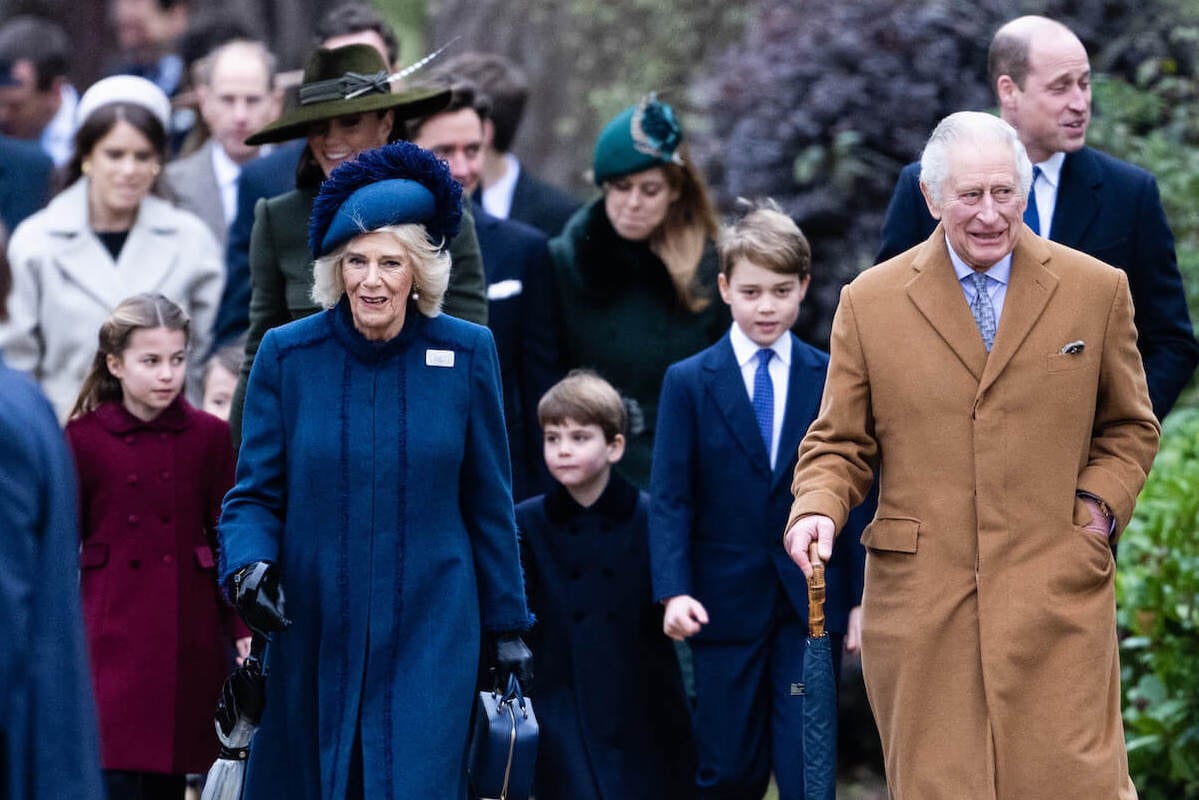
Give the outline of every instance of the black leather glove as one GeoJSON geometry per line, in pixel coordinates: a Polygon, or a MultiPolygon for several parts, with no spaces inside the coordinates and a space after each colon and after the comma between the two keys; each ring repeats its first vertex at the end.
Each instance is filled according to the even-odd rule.
{"type": "Polygon", "coordinates": [[[229,736],[239,717],[243,717],[250,723],[256,726],[260,723],[265,706],[265,681],[260,662],[256,659],[248,659],[244,665],[236,669],[224,682],[216,711],[216,720],[225,736],[229,736]]]}
{"type": "Polygon", "coordinates": [[[495,665],[495,673],[501,692],[507,689],[509,675],[515,675],[521,686],[523,692],[529,693],[533,679],[532,652],[517,633],[499,634],[496,640],[495,665]]]}
{"type": "Polygon", "coordinates": [[[292,622],[284,616],[284,593],[279,581],[278,569],[272,562],[256,561],[240,569],[231,576],[232,591],[235,607],[247,625],[254,631],[268,637],[272,632],[286,630],[292,622]]]}

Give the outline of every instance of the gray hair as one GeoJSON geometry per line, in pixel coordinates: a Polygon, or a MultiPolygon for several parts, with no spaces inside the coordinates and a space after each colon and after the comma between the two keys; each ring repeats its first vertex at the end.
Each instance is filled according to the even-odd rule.
{"type": "Polygon", "coordinates": [[[1011,147],[1021,195],[1026,198],[1032,184],[1032,164],[1015,130],[1009,123],[989,113],[968,111],[952,113],[943,119],[932,132],[922,154],[920,180],[927,188],[935,203],[940,203],[945,182],[949,175],[949,154],[954,145],[961,143],[981,144],[986,143],[1007,143],[1011,147]]]}
{"type": "MultiPolygon", "coordinates": [[[[448,284],[451,260],[448,250],[444,251],[430,241],[423,225],[410,223],[383,227],[362,233],[390,233],[410,256],[414,272],[412,290],[419,312],[427,318],[439,315],[448,284]]],[[[315,260],[313,266],[314,282],[310,297],[321,307],[327,309],[336,305],[346,290],[341,268],[341,260],[355,239],[351,239],[324,256],[315,260]]]]}

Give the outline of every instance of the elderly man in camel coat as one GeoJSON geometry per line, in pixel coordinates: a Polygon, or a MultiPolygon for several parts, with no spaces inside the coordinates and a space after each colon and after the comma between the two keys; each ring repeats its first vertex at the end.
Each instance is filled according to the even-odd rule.
{"type": "Polygon", "coordinates": [[[1032,174],[1029,160],[1012,127],[988,114],[961,112],[944,119],[931,136],[922,160],[921,189],[939,225],[926,242],[862,274],[843,291],[833,330],[830,366],[820,414],[802,443],[793,485],[795,499],[784,542],[793,559],[809,573],[809,543],[827,560],[834,533],[867,492],[876,469],[881,483],[877,517],[861,536],[868,553],[863,611],[862,654],[868,694],[882,738],[892,800],[1110,800],[1134,798],[1122,734],[1111,541],[1125,528],[1155,453],[1159,436],[1138,351],[1127,279],[1121,271],[1036,235],[1021,222],[1032,174]]]}

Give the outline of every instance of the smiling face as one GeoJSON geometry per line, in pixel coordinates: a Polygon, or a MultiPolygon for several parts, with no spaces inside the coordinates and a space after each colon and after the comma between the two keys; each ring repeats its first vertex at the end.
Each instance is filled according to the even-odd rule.
{"type": "Polygon", "coordinates": [[[346,115],[310,124],[307,142],[315,159],[327,177],[340,164],[355,157],[363,151],[379,147],[387,143],[393,126],[394,114],[389,110],[381,115],[374,112],[346,115]]]}
{"type": "Polygon", "coordinates": [[[943,221],[946,234],[955,252],[972,268],[979,271],[988,269],[1013,250],[1023,226],[1023,213],[1028,200],[1021,193],[1012,145],[1001,141],[974,142],[963,140],[951,146],[948,153],[948,173],[942,186],[940,202],[935,202],[929,189],[922,182],[921,186],[932,217],[943,221]]]}
{"type": "Polygon", "coordinates": [[[718,276],[718,285],[722,299],[729,305],[732,317],[743,332],[759,347],[769,347],[791,328],[797,318],[800,305],[808,287],[809,277],[802,279],[796,274],[781,274],[760,266],[745,258],[737,258],[727,276],[723,273],[718,276]]]}
{"type": "Polygon", "coordinates": [[[266,63],[252,45],[235,43],[220,51],[212,65],[209,83],[198,87],[201,113],[214,138],[233,161],[241,164],[258,154],[259,148],[245,145],[244,140],[254,132],[264,127],[278,115],[277,97],[270,87],[270,76],[266,63]]]}
{"type": "Polygon", "coordinates": [[[416,145],[432,152],[439,158],[447,162],[452,176],[463,188],[464,195],[472,195],[479,184],[483,163],[483,124],[477,112],[471,108],[463,108],[453,111],[435,114],[422,123],[419,131],[412,141],[416,145]]]}
{"type": "Polygon", "coordinates": [[[597,423],[582,425],[569,418],[561,422],[546,424],[543,428],[543,448],[546,464],[553,478],[565,487],[576,500],[583,498],[591,501],[581,503],[587,506],[597,498],[607,484],[611,466],[621,459],[624,449],[624,438],[618,433],[610,443],[597,423]]]}
{"type": "Polygon", "coordinates": [[[606,213],[613,227],[622,238],[632,241],[643,241],[649,239],[666,218],[671,204],[679,198],[678,190],[670,186],[664,170],[657,166],[644,171],[616,178],[605,183],[603,187],[606,213]]]}
{"type": "Polygon", "coordinates": [[[1075,35],[1069,31],[1055,26],[1043,28],[1031,36],[1028,54],[1028,73],[1021,88],[1008,75],[1000,76],[996,87],[999,97],[1002,117],[1016,129],[1033,163],[1040,163],[1056,152],[1075,152],[1083,147],[1091,108],[1091,75],[1089,61],[1085,48],[1075,35]]]}
{"type": "Polygon", "coordinates": [[[97,141],[84,161],[89,181],[89,201],[90,223],[96,230],[122,230],[130,227],[142,200],[149,194],[159,170],[158,154],[150,140],[138,129],[123,119],[118,119],[111,129],[97,141]]]}
{"type": "Polygon", "coordinates": [[[408,300],[413,289],[414,277],[413,257],[404,246],[390,233],[377,232],[360,235],[351,240],[340,262],[344,284],[355,328],[368,340],[387,341],[398,335],[404,324],[408,300]]]}
{"type": "Polygon", "coordinates": [[[146,421],[154,419],[171,404],[182,389],[186,368],[187,336],[183,331],[157,327],[136,329],[130,334],[126,348],[119,356],[110,354],[106,356],[106,364],[110,373],[121,382],[123,405],[133,416],[146,421]]]}

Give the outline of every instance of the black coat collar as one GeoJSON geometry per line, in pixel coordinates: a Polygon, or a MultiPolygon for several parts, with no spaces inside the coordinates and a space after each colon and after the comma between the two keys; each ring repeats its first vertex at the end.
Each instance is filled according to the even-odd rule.
{"type": "Polygon", "coordinates": [[[545,507],[547,515],[554,526],[563,527],[569,524],[583,514],[589,512],[614,522],[624,522],[632,516],[636,508],[639,497],[639,490],[616,472],[612,470],[609,481],[602,494],[592,506],[585,508],[577,503],[567,490],[559,484],[546,494],[545,507]]]}

